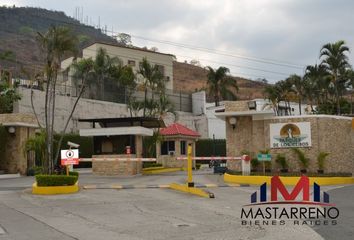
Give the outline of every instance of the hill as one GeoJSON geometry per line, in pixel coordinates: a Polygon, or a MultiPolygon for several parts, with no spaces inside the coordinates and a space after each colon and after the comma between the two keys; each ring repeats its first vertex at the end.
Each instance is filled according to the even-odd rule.
{"type": "Polygon", "coordinates": [[[39,8],[25,7],[0,7],[0,54],[5,55],[10,51],[14,54],[7,54],[6,60],[0,60],[0,67],[11,70],[12,73],[16,75],[21,75],[21,69],[33,70],[38,69],[43,65],[40,53],[40,50],[36,41],[37,32],[44,33],[52,25],[60,25],[69,26],[78,37],[80,41],[80,47],[81,47],[91,44],[96,41],[101,41],[111,43],[116,43],[116,40],[104,34],[100,30],[93,27],[81,24],[79,21],[67,16],[64,12],[48,10],[39,8]]]}
{"type": "MultiPolygon", "coordinates": [[[[207,88],[207,70],[201,67],[186,63],[178,62],[174,62],[173,65],[173,85],[175,91],[180,91],[186,93],[192,93],[198,90],[205,89],[207,88]]],[[[247,100],[257,98],[263,98],[264,96],[263,92],[265,87],[267,84],[257,81],[253,81],[248,79],[237,77],[233,77],[237,82],[239,90],[236,94],[239,100],[247,100]]],[[[208,96],[207,100],[212,102],[213,101],[212,97],[208,96]]]]}

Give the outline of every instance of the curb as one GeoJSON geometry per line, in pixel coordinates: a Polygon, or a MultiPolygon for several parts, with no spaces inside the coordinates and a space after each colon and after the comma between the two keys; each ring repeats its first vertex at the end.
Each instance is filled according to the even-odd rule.
{"type": "MultiPolygon", "coordinates": [[[[97,189],[163,189],[170,188],[170,184],[151,184],[143,185],[145,184],[139,185],[141,184],[133,185],[125,185],[115,184],[112,184],[108,185],[84,185],[82,188],[86,190],[97,189]]],[[[215,188],[234,187],[246,187],[250,185],[246,184],[240,184],[228,183],[226,184],[195,184],[195,188],[215,188]]]]}
{"type": "MultiPolygon", "coordinates": [[[[224,173],[224,181],[230,183],[246,184],[255,185],[260,185],[264,183],[270,184],[270,183],[272,176],[250,176],[232,175],[224,173]]],[[[309,177],[311,186],[315,182],[321,186],[330,185],[354,184],[354,177],[309,177]]],[[[284,185],[293,186],[297,184],[300,178],[301,177],[288,177],[280,176],[280,178],[284,185]]]]}

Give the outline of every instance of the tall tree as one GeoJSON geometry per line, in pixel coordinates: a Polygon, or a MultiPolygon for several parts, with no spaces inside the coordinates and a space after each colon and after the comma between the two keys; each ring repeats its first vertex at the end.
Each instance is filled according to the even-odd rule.
{"type": "Polygon", "coordinates": [[[212,67],[208,66],[207,82],[209,91],[209,94],[213,96],[214,98],[215,106],[219,106],[221,98],[225,100],[234,100],[237,98],[235,94],[234,95],[234,91],[238,91],[238,88],[236,80],[232,78],[228,75],[230,72],[229,68],[223,67],[219,67],[218,69],[214,70],[212,67]]]}
{"type": "Polygon", "coordinates": [[[301,108],[302,104],[302,100],[304,93],[305,82],[304,81],[302,77],[298,75],[294,74],[287,78],[287,79],[292,85],[296,93],[298,99],[299,113],[301,116],[302,114],[302,110],[301,108]]]}
{"type": "Polygon", "coordinates": [[[144,102],[143,115],[145,118],[146,114],[146,110],[148,106],[147,95],[148,88],[152,89],[152,98],[153,100],[153,95],[155,90],[159,90],[164,91],[165,89],[165,80],[163,74],[159,68],[158,65],[154,65],[150,63],[147,59],[148,58],[143,58],[142,62],[140,63],[138,73],[142,76],[143,80],[144,94],[144,102]]]}
{"type": "Polygon", "coordinates": [[[334,86],[336,103],[337,107],[337,114],[339,115],[341,114],[340,109],[340,87],[341,89],[340,83],[341,75],[346,69],[350,68],[348,60],[348,56],[345,54],[349,52],[349,47],[346,46],[344,41],[341,40],[334,43],[328,43],[323,46],[320,52],[320,58],[322,58],[322,63],[327,69],[331,76],[331,80],[334,86]]]}
{"type": "Polygon", "coordinates": [[[63,57],[68,54],[76,54],[78,50],[77,45],[78,42],[76,37],[72,34],[70,28],[62,27],[51,26],[45,34],[38,33],[37,40],[45,56],[45,63],[44,70],[46,79],[45,96],[45,118],[46,146],[45,171],[51,173],[54,167],[53,154],[53,148],[54,134],[56,94],[57,79],[63,57]]]}

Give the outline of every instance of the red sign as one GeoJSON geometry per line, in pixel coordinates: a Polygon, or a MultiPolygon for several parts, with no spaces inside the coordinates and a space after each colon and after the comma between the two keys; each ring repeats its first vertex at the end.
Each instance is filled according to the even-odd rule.
{"type": "Polygon", "coordinates": [[[78,149],[72,149],[74,150],[69,149],[71,150],[61,150],[61,165],[78,165],[79,163],[79,154],[78,149]]]}

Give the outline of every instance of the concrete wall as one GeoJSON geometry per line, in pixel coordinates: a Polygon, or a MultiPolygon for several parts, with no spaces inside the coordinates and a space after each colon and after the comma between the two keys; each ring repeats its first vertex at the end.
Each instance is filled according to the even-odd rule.
{"type": "MultiPolygon", "coordinates": [[[[270,149],[270,141],[269,124],[274,123],[303,122],[310,122],[311,126],[311,134],[312,146],[307,148],[300,148],[310,159],[309,172],[317,172],[317,157],[320,152],[327,152],[331,154],[327,157],[325,172],[354,172],[354,147],[353,130],[351,126],[352,118],[324,115],[307,115],[309,116],[286,117],[273,117],[262,120],[252,120],[252,116],[237,117],[237,122],[235,130],[228,122],[228,118],[226,118],[227,146],[227,156],[240,156],[244,150],[257,154],[260,150],[269,149],[272,156],[272,167],[275,171],[280,168],[275,162],[275,158],[278,153],[283,153],[286,155],[290,170],[298,171],[301,168],[295,155],[290,148],[270,149]]],[[[230,163],[230,168],[239,169],[241,164],[237,163],[230,163]]]]}
{"type": "MultiPolygon", "coordinates": [[[[89,123],[78,122],[78,119],[89,118],[97,118],[130,117],[126,104],[115,103],[82,98],[79,102],[68,127],[67,132],[78,132],[78,129],[83,128],[91,128],[89,123]]],[[[180,123],[191,129],[199,132],[202,138],[208,138],[208,133],[207,120],[206,116],[195,116],[190,112],[183,112],[177,111],[176,116],[172,114],[167,114],[164,118],[165,124],[169,125],[175,122],[180,123]]],[[[76,98],[58,95],[56,100],[55,125],[55,130],[57,132],[62,130],[69,115],[76,98]]],[[[33,112],[31,105],[30,97],[31,93],[30,89],[24,88],[18,88],[19,92],[22,96],[21,100],[16,103],[14,107],[14,112],[19,113],[27,113],[32,114],[33,112]]],[[[34,97],[33,97],[35,109],[39,117],[42,124],[44,123],[44,103],[45,93],[38,90],[34,90],[34,97]]]]}

